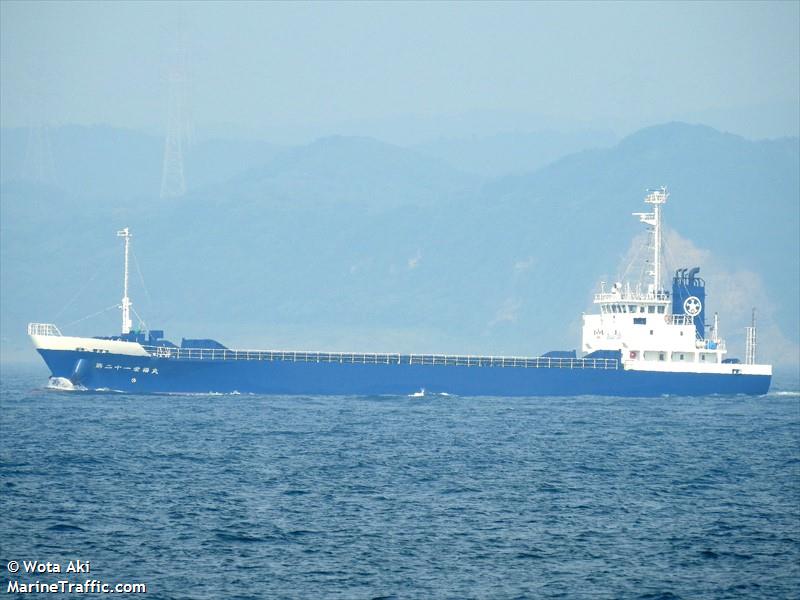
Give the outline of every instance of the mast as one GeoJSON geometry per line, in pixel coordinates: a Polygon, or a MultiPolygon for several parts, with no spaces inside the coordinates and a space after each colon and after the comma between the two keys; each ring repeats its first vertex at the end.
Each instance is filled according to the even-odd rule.
{"type": "Polygon", "coordinates": [[[756,309],[752,308],[751,325],[745,328],[746,332],[745,359],[745,364],[756,364],[757,333],[756,332],[756,309]]]}
{"type": "Polygon", "coordinates": [[[129,266],[129,245],[132,236],[127,227],[117,232],[117,236],[124,238],[124,277],[123,296],[121,305],[122,313],[122,335],[130,333],[132,323],[130,317],[131,302],[128,296],[129,266]]]}
{"type": "Polygon", "coordinates": [[[663,185],[660,189],[649,192],[644,201],[649,204],[653,205],[653,213],[633,213],[634,216],[638,216],[642,222],[650,226],[651,240],[651,249],[653,253],[652,269],[647,273],[652,276],[651,292],[656,295],[660,289],[661,271],[661,256],[662,236],[661,213],[661,205],[665,203],[669,194],[663,185]]]}

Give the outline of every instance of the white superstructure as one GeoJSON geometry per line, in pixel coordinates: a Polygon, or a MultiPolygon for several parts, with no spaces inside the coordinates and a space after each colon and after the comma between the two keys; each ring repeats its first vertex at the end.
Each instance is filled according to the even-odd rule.
{"type": "Polygon", "coordinates": [[[651,213],[633,213],[648,226],[649,236],[648,244],[651,255],[648,281],[642,283],[616,282],[607,291],[601,283],[601,291],[594,296],[594,304],[599,307],[599,314],[583,315],[582,352],[589,353],[605,350],[621,352],[625,369],[678,372],[771,374],[771,366],[725,361],[727,350],[725,341],[719,337],[718,318],[714,316],[714,325],[707,336],[703,320],[705,293],[703,280],[696,276],[700,269],[681,269],[675,275],[672,291],[663,288],[661,281],[663,264],[661,253],[662,223],[661,208],[668,198],[666,189],[662,188],[648,193],[644,201],[654,207],[651,213]]]}

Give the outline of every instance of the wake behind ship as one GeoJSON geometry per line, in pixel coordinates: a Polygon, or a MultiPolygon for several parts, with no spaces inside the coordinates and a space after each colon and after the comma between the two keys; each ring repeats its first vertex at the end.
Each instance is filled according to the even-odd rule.
{"type": "Polygon", "coordinates": [[[54,324],[29,323],[28,334],[51,371],[51,383],[60,389],[107,390],[130,393],[247,393],[301,395],[404,395],[426,390],[464,396],[500,396],[585,395],[634,396],[733,394],[765,394],[770,387],[772,365],[756,363],[756,325],[748,326],[745,361],[727,357],[726,342],[718,336],[719,327],[716,315],[712,327],[706,325],[705,281],[698,276],[700,268],[679,269],[673,274],[671,290],[661,288],[661,208],[669,196],[664,188],[648,193],[645,199],[652,211],[634,214],[648,227],[651,256],[647,282],[634,284],[619,282],[595,295],[596,313],[583,316],[581,357],[574,351],[552,351],[536,357],[372,353],[231,349],[212,339],[183,339],[180,346],[165,339],[163,330],[132,330],[132,304],[128,294],[128,260],[131,235],[127,228],[117,233],[124,241],[124,274],[121,335],[90,337],[64,336],[54,324]]]}

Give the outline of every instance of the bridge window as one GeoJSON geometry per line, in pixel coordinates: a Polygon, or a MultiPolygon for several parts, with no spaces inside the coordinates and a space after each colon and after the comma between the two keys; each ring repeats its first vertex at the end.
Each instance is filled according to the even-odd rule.
{"type": "Polygon", "coordinates": [[[655,313],[655,306],[651,305],[650,305],[646,308],[648,309],[648,313],[655,313]]]}
{"type": "Polygon", "coordinates": [[[658,313],[660,314],[664,314],[665,312],[665,308],[663,305],[659,305],[661,306],[658,306],[658,313]]]}
{"type": "Polygon", "coordinates": [[[665,355],[662,351],[662,353],[659,353],[659,361],[664,361],[665,359],[665,355]]]}
{"type": "Polygon", "coordinates": [[[630,313],[635,313],[636,311],[636,305],[629,305],[628,308],[630,313]]]}
{"type": "Polygon", "coordinates": [[[644,305],[640,305],[639,310],[640,313],[644,313],[645,311],[645,307],[644,305]]]}

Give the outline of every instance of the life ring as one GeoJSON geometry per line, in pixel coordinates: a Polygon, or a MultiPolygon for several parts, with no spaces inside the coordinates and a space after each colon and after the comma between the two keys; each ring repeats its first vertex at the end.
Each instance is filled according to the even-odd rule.
{"type": "Polygon", "coordinates": [[[634,351],[630,351],[629,356],[630,359],[635,359],[636,357],[636,352],[634,351]]]}
{"type": "Polygon", "coordinates": [[[684,302],[683,307],[686,314],[690,316],[697,316],[702,310],[702,304],[699,298],[695,296],[689,296],[684,302]]]}

